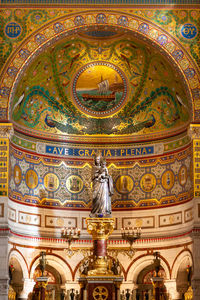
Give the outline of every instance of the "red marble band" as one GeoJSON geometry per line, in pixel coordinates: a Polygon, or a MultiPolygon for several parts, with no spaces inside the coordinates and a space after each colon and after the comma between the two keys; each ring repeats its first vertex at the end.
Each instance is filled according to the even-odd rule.
{"type": "Polygon", "coordinates": [[[93,242],[94,248],[94,252],[93,252],[95,256],[100,256],[105,257],[107,254],[107,240],[103,240],[104,239],[100,240],[94,240],[93,242]]]}

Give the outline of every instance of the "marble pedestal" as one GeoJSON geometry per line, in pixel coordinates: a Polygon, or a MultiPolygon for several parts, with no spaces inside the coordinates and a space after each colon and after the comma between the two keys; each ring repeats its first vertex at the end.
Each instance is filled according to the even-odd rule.
{"type": "Polygon", "coordinates": [[[120,300],[120,286],[123,280],[123,277],[116,275],[106,276],[102,276],[98,275],[100,276],[87,276],[79,278],[79,283],[81,287],[80,294],[80,300],[95,300],[102,299],[107,300],[105,299],[114,300],[120,300]]]}

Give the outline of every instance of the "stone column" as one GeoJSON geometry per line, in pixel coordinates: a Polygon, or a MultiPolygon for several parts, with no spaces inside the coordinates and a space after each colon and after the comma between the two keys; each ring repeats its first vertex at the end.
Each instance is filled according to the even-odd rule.
{"type": "Polygon", "coordinates": [[[66,300],[67,296],[67,292],[65,284],[61,285],[60,287],[62,291],[61,296],[61,300],[63,299],[66,300]]]}
{"type": "Polygon", "coordinates": [[[167,290],[167,292],[169,295],[169,299],[171,300],[175,300],[182,299],[182,298],[179,292],[177,292],[176,281],[176,279],[171,279],[173,280],[165,280],[164,284],[167,290]]]}
{"type": "Polygon", "coordinates": [[[6,279],[5,277],[3,278],[0,277],[0,299],[3,300],[7,300],[8,298],[8,284],[9,280],[8,278],[6,279]]]}
{"type": "Polygon", "coordinates": [[[149,300],[152,300],[152,291],[151,288],[148,292],[149,300]]]}
{"type": "MultiPolygon", "coordinates": [[[[193,290],[193,300],[199,300],[200,298],[200,202],[199,191],[194,189],[194,196],[193,201],[194,225],[192,234],[193,242],[193,255],[192,278],[191,283],[193,290]]],[[[197,167],[199,162],[198,162],[200,155],[199,147],[196,147],[196,142],[200,142],[200,128],[197,124],[197,126],[194,126],[190,127],[189,134],[193,140],[193,144],[194,166],[194,179],[198,178],[199,172],[198,168],[197,167]]]]}
{"type": "Polygon", "coordinates": [[[194,261],[193,270],[192,282],[191,282],[193,290],[193,300],[199,300],[200,298],[200,228],[197,228],[193,229],[193,257],[194,261]]]}
{"type": "Polygon", "coordinates": [[[70,300],[70,290],[67,290],[66,296],[66,300],[70,300]]]}
{"type": "Polygon", "coordinates": [[[9,156],[8,158],[9,152],[9,137],[12,130],[12,123],[2,123],[0,126],[0,149],[1,153],[0,157],[0,161],[4,167],[3,166],[4,171],[2,171],[4,176],[1,180],[1,184],[5,184],[5,188],[1,189],[0,206],[0,263],[0,300],[7,300],[8,298],[9,277],[8,270],[8,238],[9,232],[7,216],[7,208],[8,198],[7,196],[8,192],[7,188],[8,180],[8,170],[9,156]]]}
{"type": "Polygon", "coordinates": [[[132,291],[131,300],[136,300],[136,289],[133,289],[132,291]]]}
{"type": "Polygon", "coordinates": [[[22,281],[24,281],[24,284],[23,289],[19,296],[17,297],[22,300],[27,300],[28,298],[29,292],[30,294],[33,290],[35,283],[33,279],[26,278],[22,281]]]}
{"type": "MultiPolygon", "coordinates": [[[[8,298],[9,281],[8,266],[8,235],[9,231],[6,224],[0,224],[0,299],[3,300],[7,300],[8,298]]],[[[6,211],[3,211],[3,215],[5,212],[6,211]]]]}

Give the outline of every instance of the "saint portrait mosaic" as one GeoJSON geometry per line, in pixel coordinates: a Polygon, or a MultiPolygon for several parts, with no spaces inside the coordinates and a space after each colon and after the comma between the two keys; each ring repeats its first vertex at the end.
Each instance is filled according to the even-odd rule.
{"type": "Polygon", "coordinates": [[[119,193],[123,194],[127,194],[131,192],[133,188],[133,184],[134,185],[132,177],[128,175],[123,175],[119,177],[116,182],[116,189],[117,189],[119,193]]]}
{"type": "Polygon", "coordinates": [[[45,175],[44,180],[44,184],[45,188],[49,191],[56,191],[58,189],[59,185],[59,181],[58,177],[54,174],[53,173],[49,173],[45,175]]]}
{"type": "Polygon", "coordinates": [[[179,171],[179,172],[178,176],[180,184],[183,186],[186,184],[188,174],[186,173],[188,172],[186,166],[182,166],[179,171]]]}
{"type": "Polygon", "coordinates": [[[172,171],[171,170],[167,170],[162,176],[162,186],[167,190],[171,189],[173,187],[175,179],[174,180],[174,175],[172,171]]]}
{"type": "Polygon", "coordinates": [[[155,189],[156,183],[156,179],[154,175],[152,174],[146,174],[142,177],[141,182],[141,184],[140,182],[142,190],[146,192],[150,192],[153,191],[154,187],[155,189]]]}
{"type": "Polygon", "coordinates": [[[33,170],[32,169],[28,169],[28,171],[26,173],[26,182],[27,186],[31,189],[34,189],[38,184],[38,177],[37,173],[33,170]]]}
{"type": "Polygon", "coordinates": [[[21,183],[22,177],[22,173],[21,168],[17,165],[15,165],[14,170],[14,180],[17,185],[19,185],[21,183]]]}

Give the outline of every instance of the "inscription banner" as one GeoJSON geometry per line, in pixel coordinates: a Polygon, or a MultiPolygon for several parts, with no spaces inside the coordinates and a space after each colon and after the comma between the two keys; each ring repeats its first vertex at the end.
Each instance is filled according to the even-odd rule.
{"type": "Polygon", "coordinates": [[[69,147],[62,146],[46,145],[41,143],[37,143],[37,153],[55,156],[59,156],[66,157],[64,156],[75,157],[79,157],[86,158],[93,157],[97,152],[101,152],[102,156],[110,158],[123,157],[139,157],[153,155],[162,154],[163,152],[163,145],[161,144],[152,145],[137,147],[117,148],[113,148],[107,149],[109,148],[100,149],[96,148],[96,149],[81,148],[69,147]]]}

